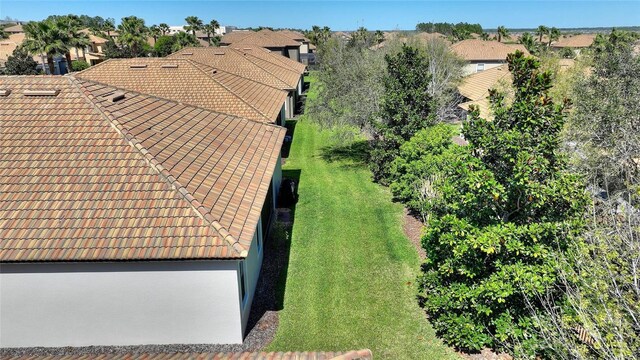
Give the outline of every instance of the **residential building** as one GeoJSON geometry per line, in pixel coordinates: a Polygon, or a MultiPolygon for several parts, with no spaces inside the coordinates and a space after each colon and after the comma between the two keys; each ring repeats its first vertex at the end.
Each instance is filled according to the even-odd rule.
{"type": "Polygon", "coordinates": [[[263,243],[274,209],[281,178],[279,153],[286,130],[279,126],[223,114],[163,98],[74,77],[22,76],[0,78],[0,178],[0,262],[0,347],[9,347],[170,344],[242,343],[262,261],[263,243]]]}
{"type": "Polygon", "coordinates": [[[18,23],[18,24],[4,28],[3,30],[11,35],[11,34],[24,33],[22,24],[20,23],[18,23]]]}
{"type": "Polygon", "coordinates": [[[310,53],[311,54],[315,52],[315,47],[312,48],[311,41],[301,33],[296,31],[290,30],[280,30],[276,32],[300,43],[300,51],[299,49],[300,57],[300,61],[304,64],[309,64],[310,53]]]}
{"type": "Polygon", "coordinates": [[[527,55],[531,55],[528,51],[522,47],[511,46],[495,41],[487,41],[476,39],[467,39],[451,45],[451,50],[463,59],[467,61],[467,65],[463,69],[464,74],[467,75],[497,67],[506,63],[507,55],[518,50],[522,51],[527,55]]]}
{"type": "Polygon", "coordinates": [[[582,50],[591,46],[595,40],[596,36],[595,34],[578,34],[580,35],[566,36],[561,38],[557,41],[551,44],[551,47],[556,50],[568,48],[572,49],[578,55],[582,50]]]}
{"type": "Polygon", "coordinates": [[[246,78],[287,92],[288,94],[285,104],[285,114],[288,119],[296,115],[297,103],[301,95],[304,71],[301,64],[294,68],[283,63],[276,63],[282,56],[269,52],[260,53],[250,46],[239,48],[233,47],[221,48],[208,48],[196,47],[183,49],[168,56],[171,59],[189,59],[201,64],[246,78]],[[271,61],[263,60],[265,55],[271,57],[271,61]]]}
{"type": "Polygon", "coordinates": [[[301,42],[293,39],[278,32],[267,29],[263,29],[259,31],[239,31],[230,33],[222,37],[220,44],[222,46],[245,47],[243,46],[257,46],[265,48],[299,62],[301,62],[300,54],[301,48],[305,45],[301,42]]]}
{"type": "Polygon", "coordinates": [[[105,60],[105,56],[103,51],[104,47],[107,42],[105,38],[92,34],[89,29],[84,29],[80,32],[87,34],[90,40],[90,44],[86,48],[82,49],[78,49],[78,51],[74,48],[70,49],[70,53],[72,61],[78,60],[77,54],[79,55],[81,60],[85,60],[91,65],[95,65],[105,60]]]}
{"type": "Polygon", "coordinates": [[[166,58],[137,58],[133,59],[111,59],[74,75],[80,79],[93,81],[124,89],[148,94],[222,113],[268,123],[284,124],[287,92],[212,67],[188,59],[166,58]]]}
{"type": "Polygon", "coordinates": [[[488,98],[490,89],[504,89],[508,87],[512,81],[512,77],[507,65],[505,64],[481,72],[475,73],[465,77],[462,82],[457,88],[459,93],[464,99],[458,106],[463,111],[460,117],[465,120],[471,105],[477,106],[480,112],[480,116],[485,119],[492,119],[493,117],[490,106],[490,102],[488,98]]]}

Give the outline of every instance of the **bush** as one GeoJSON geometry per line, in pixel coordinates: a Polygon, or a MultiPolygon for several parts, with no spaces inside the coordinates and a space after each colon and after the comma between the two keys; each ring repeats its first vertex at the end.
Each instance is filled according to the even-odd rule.
{"type": "Polygon", "coordinates": [[[8,58],[5,64],[4,75],[34,75],[38,73],[36,69],[38,64],[29,53],[25,49],[21,47],[17,47],[13,52],[8,58]]]}
{"type": "Polygon", "coordinates": [[[72,61],[71,66],[72,70],[75,71],[81,71],[86,69],[90,67],[89,63],[85,62],[87,61],[79,60],[75,60],[77,61],[72,61]]]}
{"type": "Polygon", "coordinates": [[[157,57],[165,57],[172,53],[172,50],[175,43],[175,38],[172,36],[168,36],[160,36],[155,43],[154,47],[154,51],[157,57]]]}
{"type": "Polygon", "coordinates": [[[428,216],[437,206],[437,194],[433,192],[437,182],[441,181],[441,175],[447,165],[452,163],[465,149],[453,143],[451,139],[455,134],[454,127],[450,125],[439,124],[419,131],[407,142],[400,147],[399,154],[390,166],[391,181],[390,188],[395,199],[401,201],[412,211],[420,214],[425,221],[428,216]]]}
{"type": "Polygon", "coordinates": [[[479,350],[485,347],[509,351],[517,356],[532,356],[539,350],[532,317],[526,306],[541,307],[535,295],[546,292],[553,297],[562,296],[555,290],[560,282],[557,277],[556,254],[564,252],[572,244],[579,241],[578,236],[583,227],[582,218],[588,200],[579,177],[568,172],[563,158],[558,155],[559,135],[564,123],[563,107],[555,105],[548,94],[551,84],[551,74],[539,70],[540,63],[533,58],[527,58],[519,51],[508,56],[509,68],[513,75],[514,95],[508,106],[504,94],[491,90],[490,96],[495,116],[493,122],[480,118],[478,109],[474,108],[462,131],[469,144],[466,151],[444,169],[443,180],[437,187],[441,208],[430,217],[422,241],[427,254],[420,282],[423,304],[437,332],[450,344],[466,350],[479,350]]]}

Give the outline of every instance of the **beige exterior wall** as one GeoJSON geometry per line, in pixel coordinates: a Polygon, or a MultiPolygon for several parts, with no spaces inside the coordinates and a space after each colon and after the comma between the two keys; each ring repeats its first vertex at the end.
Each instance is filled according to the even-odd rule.
{"type": "Polygon", "coordinates": [[[466,64],[463,68],[463,76],[469,75],[478,72],[478,64],[483,64],[484,66],[484,70],[486,70],[497,67],[503,64],[504,64],[504,62],[500,62],[492,61],[483,62],[477,61],[478,62],[473,62],[466,64]]]}

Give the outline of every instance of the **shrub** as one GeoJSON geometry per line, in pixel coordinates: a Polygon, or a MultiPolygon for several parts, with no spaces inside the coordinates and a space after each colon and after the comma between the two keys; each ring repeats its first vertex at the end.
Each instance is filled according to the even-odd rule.
{"type": "Polygon", "coordinates": [[[165,57],[173,52],[173,47],[175,43],[175,38],[172,36],[168,36],[160,36],[155,43],[154,47],[154,51],[157,57],[165,57]]]}
{"type": "Polygon", "coordinates": [[[89,63],[85,62],[87,61],[79,60],[72,61],[71,66],[71,67],[73,71],[81,71],[86,69],[90,67],[89,63]]]}
{"type": "Polygon", "coordinates": [[[13,52],[8,58],[5,64],[4,75],[34,75],[38,73],[36,69],[38,64],[29,53],[25,49],[21,47],[17,47],[13,52]]]}
{"type": "Polygon", "coordinates": [[[539,71],[539,62],[518,52],[508,55],[509,68],[512,73],[515,92],[511,105],[507,105],[505,95],[494,91],[489,92],[496,119],[490,121],[480,118],[478,109],[474,108],[462,131],[469,143],[468,149],[445,169],[442,183],[436,188],[441,197],[441,208],[429,220],[422,240],[427,256],[419,282],[422,290],[423,304],[436,330],[448,343],[463,349],[478,350],[489,347],[505,350],[520,356],[532,355],[539,349],[532,319],[526,305],[540,306],[535,297],[540,293],[561,296],[555,289],[558,284],[555,253],[566,251],[570,243],[577,242],[587,201],[579,176],[567,172],[564,159],[558,155],[559,137],[564,121],[563,107],[555,104],[547,93],[551,86],[551,74],[539,71]]]}

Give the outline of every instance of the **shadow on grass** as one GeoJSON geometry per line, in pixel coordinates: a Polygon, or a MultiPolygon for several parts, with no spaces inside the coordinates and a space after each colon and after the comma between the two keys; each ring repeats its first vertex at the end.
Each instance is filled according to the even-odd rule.
{"type": "Polygon", "coordinates": [[[283,143],[281,151],[281,155],[283,159],[287,159],[289,157],[290,149],[292,144],[295,131],[296,123],[297,125],[297,120],[287,120],[285,124],[285,126],[287,130],[284,143],[283,143]]]}
{"type": "MultiPolygon", "coordinates": [[[[291,233],[294,221],[297,201],[286,203],[286,207],[278,207],[274,215],[267,238],[264,244],[263,262],[255,293],[247,326],[245,332],[245,336],[250,332],[267,312],[275,312],[283,309],[289,261],[291,241],[291,233]]],[[[289,179],[295,181],[294,198],[299,198],[297,193],[301,170],[282,170],[283,184],[289,179]]],[[[278,204],[284,204],[283,199],[278,199],[278,204]]],[[[280,194],[284,193],[281,188],[280,194]]]]}
{"type": "Polygon", "coordinates": [[[322,147],[320,156],[327,162],[342,162],[344,168],[358,168],[367,166],[368,153],[370,146],[368,140],[357,140],[348,144],[341,144],[322,147]]]}

